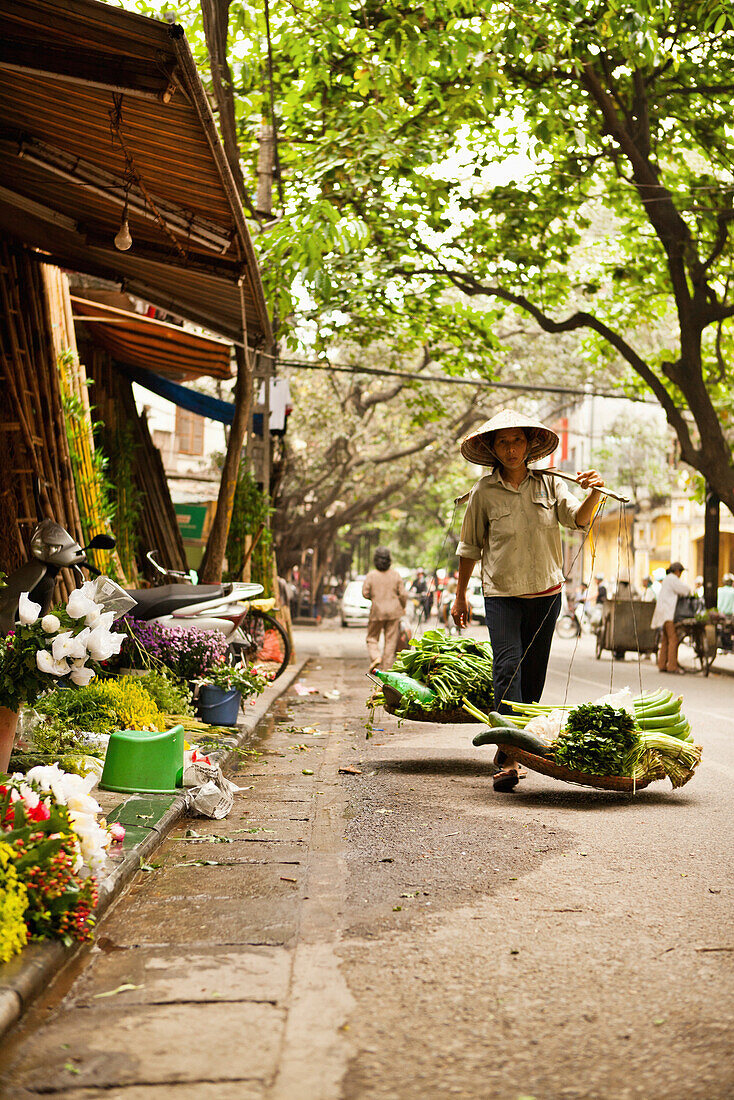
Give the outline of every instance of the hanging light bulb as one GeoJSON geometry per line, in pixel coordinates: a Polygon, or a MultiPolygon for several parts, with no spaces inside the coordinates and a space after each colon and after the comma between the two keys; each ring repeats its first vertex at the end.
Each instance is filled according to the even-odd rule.
{"type": "Polygon", "coordinates": [[[114,244],[117,249],[121,251],[126,251],[130,249],[132,244],[132,239],[129,228],[127,212],[127,202],[124,208],[120,227],[114,239],[114,244]]]}

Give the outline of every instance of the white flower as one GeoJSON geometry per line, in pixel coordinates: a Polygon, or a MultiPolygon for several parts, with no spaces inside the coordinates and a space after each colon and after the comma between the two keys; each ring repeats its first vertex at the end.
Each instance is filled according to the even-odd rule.
{"type": "Polygon", "coordinates": [[[52,644],[52,652],[55,660],[59,661],[65,658],[76,659],[85,659],[87,654],[86,643],[89,632],[86,627],[76,637],[70,630],[57,635],[52,644]]]}
{"type": "Polygon", "coordinates": [[[50,634],[56,633],[60,628],[60,620],[55,614],[46,614],[41,621],[41,626],[45,633],[50,634]]]}
{"type": "Polygon", "coordinates": [[[122,634],[113,633],[100,626],[93,629],[86,640],[86,649],[94,661],[103,661],[108,659],[113,655],[119,653],[124,639],[122,634]]]}
{"type": "Polygon", "coordinates": [[[108,830],[96,821],[94,814],[86,813],[70,810],[69,815],[70,821],[79,842],[83,859],[93,872],[101,870],[104,866],[106,855],[105,849],[110,845],[112,838],[108,830]]]}
{"type": "Polygon", "coordinates": [[[73,683],[78,686],[87,686],[95,676],[94,669],[78,666],[72,668],[70,674],[70,678],[73,683]]]}
{"type": "Polygon", "coordinates": [[[36,781],[44,791],[52,793],[55,801],[66,806],[66,796],[63,782],[65,774],[57,763],[45,766],[39,765],[30,769],[26,776],[27,781],[36,781]]]}
{"type": "Polygon", "coordinates": [[[32,625],[37,621],[41,611],[41,605],[31,601],[28,593],[24,592],[19,596],[18,610],[19,618],[22,625],[32,625]]]}
{"type": "Polygon", "coordinates": [[[74,619],[78,619],[90,615],[94,615],[97,608],[95,602],[86,595],[85,595],[83,588],[74,590],[71,594],[68,601],[66,610],[69,616],[74,619]]]}
{"type": "Polygon", "coordinates": [[[63,676],[69,673],[70,668],[66,660],[55,660],[51,653],[46,650],[39,650],[36,654],[36,664],[40,672],[58,677],[63,676]]]}
{"type": "Polygon", "coordinates": [[[35,791],[25,782],[21,782],[19,786],[19,793],[25,803],[29,809],[35,809],[41,800],[39,794],[35,791]]]}

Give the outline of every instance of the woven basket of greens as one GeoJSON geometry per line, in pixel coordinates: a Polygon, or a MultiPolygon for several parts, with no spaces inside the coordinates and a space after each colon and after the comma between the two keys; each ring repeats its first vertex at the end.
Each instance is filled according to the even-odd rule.
{"type": "Polygon", "coordinates": [[[510,747],[516,760],[535,771],[569,782],[610,790],[634,792],[667,777],[675,789],[690,781],[701,759],[702,748],[694,742],[689,723],[681,711],[682,698],[669,691],[660,690],[629,699],[628,707],[616,707],[603,700],[574,707],[511,703],[512,714],[482,713],[468,701],[464,705],[477,720],[485,722],[488,727],[473,738],[474,745],[490,744],[510,747]]]}
{"type": "Polygon", "coordinates": [[[462,699],[467,698],[479,708],[491,709],[493,702],[492,669],[492,651],[489,643],[463,637],[452,637],[443,630],[428,630],[421,637],[412,639],[408,647],[400,652],[391,670],[387,672],[376,671],[374,675],[380,682],[380,690],[368,701],[370,706],[381,705],[390,713],[402,719],[439,723],[465,723],[477,720],[463,710],[462,699]]]}

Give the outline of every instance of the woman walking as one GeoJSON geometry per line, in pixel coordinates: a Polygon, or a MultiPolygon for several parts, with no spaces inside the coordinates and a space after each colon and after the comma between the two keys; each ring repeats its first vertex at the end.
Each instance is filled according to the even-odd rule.
{"type": "Polygon", "coordinates": [[[367,631],[367,645],[370,662],[370,671],[380,668],[387,670],[391,668],[394,662],[399,638],[400,624],[407,602],[407,593],[402,579],[396,570],[391,569],[391,553],[386,547],[377,547],[373,559],[375,568],[366,575],[362,590],[363,596],[371,602],[367,631]],[[382,655],[380,651],[380,637],[384,634],[382,655]]]}
{"type": "MultiPolygon", "coordinates": [[[[572,496],[562,480],[527,465],[553,453],[560,443],[557,434],[534,419],[510,410],[503,410],[463,441],[460,453],[475,464],[491,467],[491,472],[476,483],[469,497],[458,546],[459,572],[452,617],[459,628],[468,620],[466,588],[476,562],[480,561],[487,624],[494,657],[493,677],[495,709],[509,711],[508,702],[539,702],[543,690],[553,633],[561,604],[561,591],[564,580],[560,526],[585,530],[593,518],[604,482],[594,469],[576,475],[581,487],[592,490],[583,502],[572,496]]],[[[494,762],[502,769],[494,778],[494,790],[507,791],[514,789],[521,775],[511,751],[499,751],[494,762]]]]}

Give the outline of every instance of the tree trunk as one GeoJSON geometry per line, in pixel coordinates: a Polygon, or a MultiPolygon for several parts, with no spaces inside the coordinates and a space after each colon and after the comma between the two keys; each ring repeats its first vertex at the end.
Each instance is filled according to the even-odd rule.
{"type": "Polygon", "coordinates": [[[242,451],[252,411],[252,375],[248,368],[244,349],[236,346],[237,376],[235,391],[234,412],[222,474],[216,510],[199,573],[201,583],[221,583],[226,546],[232,514],[242,451]]]}

